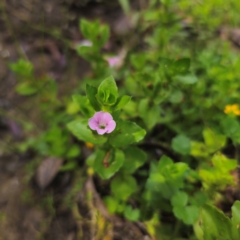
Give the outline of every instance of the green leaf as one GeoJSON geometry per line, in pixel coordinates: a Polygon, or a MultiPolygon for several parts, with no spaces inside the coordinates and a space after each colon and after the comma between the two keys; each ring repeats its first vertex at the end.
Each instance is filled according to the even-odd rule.
{"type": "Polygon", "coordinates": [[[100,105],[96,98],[97,92],[97,88],[94,87],[88,84],[86,84],[86,94],[88,98],[90,103],[95,110],[96,111],[100,111],[101,109],[100,105]]]}
{"type": "Polygon", "coordinates": [[[212,161],[213,166],[219,169],[222,173],[226,172],[227,173],[232,170],[236,169],[238,165],[237,160],[227,158],[226,156],[220,153],[215,153],[217,154],[214,154],[211,161],[212,161]]]}
{"type": "Polygon", "coordinates": [[[177,218],[182,220],[183,219],[186,217],[186,213],[185,208],[184,208],[181,206],[176,206],[173,208],[173,212],[174,214],[177,218]]]}
{"type": "Polygon", "coordinates": [[[203,135],[205,143],[207,146],[209,152],[216,152],[214,151],[218,150],[224,146],[226,142],[226,136],[219,134],[214,133],[211,129],[207,128],[206,127],[203,131],[203,135]]]}
{"type": "Polygon", "coordinates": [[[191,204],[196,206],[199,207],[203,206],[206,202],[207,202],[208,198],[205,192],[200,191],[196,193],[195,192],[194,196],[190,197],[189,201],[190,201],[191,204]]]}
{"type": "Polygon", "coordinates": [[[163,197],[167,199],[171,199],[176,192],[177,192],[179,188],[183,187],[183,182],[189,169],[187,164],[185,163],[173,163],[173,161],[169,158],[165,156],[163,156],[160,160],[158,166],[153,165],[153,167],[151,167],[151,172],[146,185],[148,189],[154,192],[160,192],[163,197]]]}
{"type": "Polygon", "coordinates": [[[32,63],[27,61],[23,59],[19,59],[16,63],[10,63],[9,65],[11,70],[15,72],[15,73],[25,77],[31,77],[33,73],[33,67],[32,63]]]}
{"type": "Polygon", "coordinates": [[[27,82],[23,82],[23,83],[18,84],[16,88],[16,90],[19,94],[29,96],[27,95],[31,95],[37,93],[38,89],[31,84],[32,83],[27,82]]]}
{"type": "Polygon", "coordinates": [[[183,99],[183,95],[181,91],[175,90],[177,91],[173,91],[170,96],[169,101],[172,103],[177,104],[175,103],[180,103],[183,99]]]}
{"type": "Polygon", "coordinates": [[[190,59],[188,58],[184,58],[180,59],[174,62],[173,64],[173,68],[176,73],[180,74],[184,74],[188,72],[190,65],[190,59]]]}
{"type": "Polygon", "coordinates": [[[93,62],[97,61],[98,57],[99,57],[95,50],[92,46],[83,46],[79,44],[79,45],[76,46],[76,50],[79,55],[88,61],[93,62]]]}
{"type": "Polygon", "coordinates": [[[74,95],[72,96],[74,103],[75,101],[78,105],[80,110],[84,116],[88,118],[92,117],[95,111],[94,110],[92,106],[87,98],[87,97],[79,95],[74,95]]]}
{"type": "MultiPolygon", "coordinates": [[[[110,34],[109,27],[108,25],[101,25],[98,20],[91,22],[84,19],[81,19],[80,22],[80,28],[82,33],[86,39],[91,40],[91,41],[93,44],[90,49],[96,52],[99,52],[100,48],[104,46],[108,39],[110,34]]],[[[78,48],[78,52],[82,55],[88,56],[87,55],[87,49],[81,49],[79,46],[78,48]]]]}
{"type": "Polygon", "coordinates": [[[138,96],[142,96],[143,94],[143,90],[138,81],[137,81],[135,76],[129,75],[124,82],[124,87],[126,88],[127,92],[137,97],[138,96]]]}
{"type": "Polygon", "coordinates": [[[150,129],[159,121],[160,117],[160,107],[157,105],[150,105],[149,100],[147,99],[142,99],[140,102],[138,107],[139,115],[142,118],[148,129],[150,129]]]}
{"type": "Polygon", "coordinates": [[[100,85],[98,89],[98,100],[104,105],[110,106],[116,103],[118,95],[118,89],[115,81],[113,77],[111,76],[107,78],[100,84],[100,85]]]}
{"type": "Polygon", "coordinates": [[[168,156],[163,155],[160,160],[158,166],[158,168],[159,172],[163,173],[165,172],[165,168],[166,168],[174,164],[171,158],[167,157],[168,156]]]}
{"type": "Polygon", "coordinates": [[[160,70],[164,69],[165,70],[170,70],[171,66],[172,68],[173,61],[167,58],[163,58],[161,57],[158,59],[160,70]]]}
{"type": "Polygon", "coordinates": [[[233,239],[240,239],[240,201],[235,201],[234,205],[232,207],[232,220],[231,218],[232,226],[232,235],[233,239]]]}
{"type": "Polygon", "coordinates": [[[80,156],[81,150],[80,146],[79,146],[75,144],[76,145],[71,145],[71,146],[68,151],[66,155],[67,158],[73,158],[78,156],[79,154],[80,156]]]}
{"type": "Polygon", "coordinates": [[[108,211],[111,213],[115,213],[117,210],[119,203],[117,199],[110,196],[108,196],[104,198],[104,202],[107,207],[108,211]]]}
{"type": "Polygon", "coordinates": [[[181,83],[186,84],[193,84],[197,82],[198,80],[196,76],[192,74],[189,74],[185,75],[178,75],[173,78],[181,83]]]}
{"type": "Polygon", "coordinates": [[[232,240],[231,233],[231,223],[229,218],[224,215],[225,214],[216,208],[216,207],[206,204],[201,208],[202,227],[204,235],[204,240],[228,240],[226,239],[232,240]]]}
{"type": "Polygon", "coordinates": [[[184,223],[188,225],[193,225],[198,220],[199,216],[199,210],[197,206],[191,205],[192,206],[187,206],[186,209],[186,216],[183,220],[184,223]]]}
{"type": "Polygon", "coordinates": [[[123,10],[124,14],[126,14],[126,15],[130,13],[130,4],[129,0],[119,0],[119,2],[123,10]]]}
{"type": "Polygon", "coordinates": [[[209,189],[213,188],[214,190],[218,189],[222,190],[227,187],[226,186],[235,184],[233,176],[229,173],[231,170],[236,169],[237,165],[237,161],[232,159],[229,159],[224,155],[220,153],[215,153],[212,158],[211,161],[212,166],[210,168],[210,166],[200,169],[199,174],[200,178],[201,177],[204,188],[209,189]]]}
{"type": "Polygon", "coordinates": [[[115,111],[119,110],[129,103],[131,99],[131,96],[126,95],[119,97],[117,100],[117,101],[113,107],[114,112],[115,111]]]}
{"type": "Polygon", "coordinates": [[[137,191],[138,188],[136,180],[131,176],[127,175],[125,176],[121,176],[119,175],[113,179],[111,183],[111,191],[115,196],[116,198],[120,200],[125,201],[130,197],[130,195],[137,191]]]}
{"type": "Polygon", "coordinates": [[[146,55],[144,54],[132,54],[130,58],[131,62],[131,63],[135,68],[139,70],[142,69],[145,65],[146,59],[146,55]]]}
{"type": "Polygon", "coordinates": [[[94,170],[103,178],[101,179],[108,179],[114,175],[120,168],[123,164],[125,159],[124,153],[123,152],[119,150],[111,151],[109,157],[106,152],[102,150],[97,150],[95,159],[93,165],[94,170]],[[108,166],[105,165],[107,164],[103,162],[107,160],[108,166]]]}
{"type": "Polygon", "coordinates": [[[123,163],[122,169],[125,173],[129,173],[130,174],[134,173],[137,169],[145,163],[147,157],[146,153],[137,147],[133,146],[131,146],[124,150],[125,158],[124,165],[123,163]]]}
{"type": "Polygon", "coordinates": [[[94,134],[93,133],[88,127],[88,121],[86,120],[75,120],[66,125],[68,126],[67,127],[72,133],[74,135],[80,140],[81,140],[95,144],[101,144],[105,143],[107,139],[105,136],[94,134]]]}
{"type": "Polygon", "coordinates": [[[94,41],[94,42],[98,47],[99,48],[103,47],[106,43],[109,37],[110,33],[109,27],[108,25],[104,25],[100,26],[99,24],[99,28],[97,29],[99,29],[97,37],[94,41]]]}
{"type": "Polygon", "coordinates": [[[128,220],[133,221],[137,221],[140,217],[140,213],[139,209],[133,209],[131,206],[127,205],[124,210],[124,215],[128,220]]]}
{"type": "Polygon", "coordinates": [[[160,107],[157,105],[150,105],[149,100],[147,99],[142,99],[139,103],[138,109],[139,115],[142,118],[148,129],[150,129],[159,121],[160,117],[160,107]]]}
{"type": "Polygon", "coordinates": [[[193,225],[194,233],[195,235],[197,240],[204,240],[203,235],[203,231],[199,224],[199,221],[198,221],[193,225]]]}
{"type": "Polygon", "coordinates": [[[191,141],[191,153],[189,153],[193,156],[197,157],[201,157],[205,158],[209,156],[208,148],[207,147],[204,143],[195,141],[191,141]]]}
{"type": "Polygon", "coordinates": [[[144,137],[146,133],[146,131],[136,124],[132,122],[128,121],[119,120],[117,123],[117,129],[115,130],[115,134],[112,134],[109,139],[110,144],[114,147],[118,148],[119,147],[127,146],[132,143],[141,141],[144,137]]]}
{"type": "Polygon", "coordinates": [[[184,135],[180,135],[176,136],[176,137],[172,139],[172,143],[171,145],[174,151],[175,151],[183,155],[186,155],[190,153],[191,149],[191,143],[189,138],[188,138],[184,135]]]}
{"type": "Polygon", "coordinates": [[[161,195],[164,198],[169,200],[178,190],[178,189],[176,186],[168,184],[167,180],[165,183],[165,178],[161,175],[153,174],[152,173],[151,178],[149,178],[146,184],[147,189],[151,191],[153,194],[157,193],[161,195]],[[159,177],[160,178],[158,180],[157,177],[159,177]],[[161,176],[162,179],[160,179],[161,176]]]}
{"type": "Polygon", "coordinates": [[[174,206],[173,211],[174,215],[178,218],[182,220],[185,224],[189,225],[193,225],[198,219],[199,215],[199,211],[197,207],[195,206],[184,206],[186,207],[178,206],[174,206]]]}
{"type": "Polygon", "coordinates": [[[97,34],[93,32],[94,30],[93,25],[94,24],[84,19],[81,19],[80,22],[80,29],[83,35],[86,39],[93,40],[95,35],[97,34]]]}
{"type": "Polygon", "coordinates": [[[164,155],[165,156],[162,156],[159,162],[157,169],[159,172],[160,173],[172,184],[180,187],[182,185],[182,181],[180,181],[185,175],[188,170],[188,165],[185,163],[180,163],[182,162],[177,163],[173,163],[173,161],[168,157],[164,155]]]}
{"type": "Polygon", "coordinates": [[[121,213],[119,214],[123,213],[123,212],[125,208],[125,204],[123,203],[119,203],[117,207],[117,211],[116,209],[117,213],[121,213]]]}
{"type": "Polygon", "coordinates": [[[175,163],[173,166],[166,169],[166,173],[164,173],[164,175],[169,183],[171,185],[177,188],[182,188],[184,184],[184,180],[188,173],[189,168],[187,164],[185,163],[181,163],[175,163]]]}
{"type": "Polygon", "coordinates": [[[67,105],[66,107],[66,111],[69,115],[73,115],[77,113],[79,111],[79,107],[78,103],[74,101],[70,101],[67,105]]]}
{"type": "Polygon", "coordinates": [[[234,117],[228,116],[224,118],[223,118],[221,122],[220,123],[221,126],[225,135],[228,137],[230,137],[234,142],[239,143],[240,143],[240,126],[238,122],[234,117]]]}
{"type": "Polygon", "coordinates": [[[182,207],[186,206],[186,205],[188,201],[188,196],[185,192],[179,191],[171,198],[171,204],[175,207],[182,207]]]}
{"type": "Polygon", "coordinates": [[[96,152],[94,152],[89,156],[87,157],[86,161],[86,165],[92,168],[93,168],[94,163],[96,158],[96,152]]]}
{"type": "Polygon", "coordinates": [[[131,101],[126,105],[124,106],[123,110],[123,114],[129,118],[130,117],[136,117],[138,116],[137,109],[137,103],[132,101],[131,101]]]}

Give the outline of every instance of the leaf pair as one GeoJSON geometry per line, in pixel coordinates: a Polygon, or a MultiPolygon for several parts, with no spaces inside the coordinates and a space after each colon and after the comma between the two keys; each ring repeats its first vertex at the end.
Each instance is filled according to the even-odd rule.
{"type": "Polygon", "coordinates": [[[198,80],[194,74],[193,74],[189,71],[190,65],[190,59],[188,58],[182,58],[175,61],[165,58],[160,58],[159,60],[161,70],[162,69],[172,76],[174,80],[180,83],[188,85],[189,84],[193,84],[197,82],[198,80]]]}
{"type": "Polygon", "coordinates": [[[160,160],[157,166],[152,167],[150,175],[147,181],[147,187],[150,191],[162,193],[160,194],[166,199],[171,199],[178,190],[183,187],[185,178],[189,169],[187,164],[185,163],[174,163],[171,159],[166,156],[163,156],[160,160]]]}
{"type": "Polygon", "coordinates": [[[199,215],[199,211],[197,206],[193,205],[187,205],[188,201],[188,197],[187,193],[183,192],[184,191],[179,191],[171,198],[171,202],[173,206],[173,212],[176,217],[181,220],[186,224],[194,224],[198,219],[199,215]]]}
{"type": "Polygon", "coordinates": [[[107,25],[100,25],[99,21],[97,20],[93,22],[88,21],[84,19],[81,19],[80,23],[80,27],[81,31],[85,38],[92,41],[93,45],[93,47],[98,48],[98,49],[104,46],[104,45],[107,41],[110,33],[109,28],[107,25]]]}
{"type": "Polygon", "coordinates": [[[87,84],[86,87],[86,93],[88,98],[91,105],[94,109],[95,111],[106,110],[110,112],[119,110],[123,107],[130,101],[131,97],[126,95],[122,96],[123,97],[118,97],[118,89],[115,81],[113,77],[112,76],[107,78],[102,82],[98,88],[92,86],[87,84]]]}
{"type": "MultiPolygon", "coordinates": [[[[103,179],[108,179],[114,175],[120,168],[125,177],[123,181],[128,182],[128,180],[132,182],[133,180],[129,180],[130,175],[128,174],[134,173],[139,167],[143,165],[146,160],[146,155],[143,151],[136,147],[128,147],[124,152],[120,150],[113,149],[109,152],[102,150],[97,150],[96,153],[92,154],[87,160],[88,165],[92,167],[103,179]]],[[[127,199],[129,194],[126,191],[124,194],[120,194],[119,197],[121,199],[127,199]]],[[[119,178],[113,182],[120,182],[119,178]]],[[[119,189],[115,192],[124,191],[119,189]]]]}

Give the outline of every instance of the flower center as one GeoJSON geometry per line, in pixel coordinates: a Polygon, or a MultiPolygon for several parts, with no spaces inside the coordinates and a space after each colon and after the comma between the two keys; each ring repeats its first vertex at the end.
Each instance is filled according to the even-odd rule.
{"type": "Polygon", "coordinates": [[[99,127],[101,129],[105,129],[106,126],[102,124],[100,124],[99,127]]]}

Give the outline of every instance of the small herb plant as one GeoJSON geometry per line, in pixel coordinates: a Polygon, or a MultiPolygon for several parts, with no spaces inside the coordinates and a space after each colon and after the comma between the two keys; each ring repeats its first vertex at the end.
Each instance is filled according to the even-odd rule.
{"type": "MultiPolygon", "coordinates": [[[[74,95],[73,99],[77,102],[82,113],[86,117],[83,119],[79,118],[68,124],[68,127],[73,134],[79,139],[99,146],[99,147],[94,154],[94,156],[90,156],[88,163],[103,179],[107,179],[114,175],[123,165],[129,163],[125,159],[123,149],[130,152],[132,147],[128,145],[141,141],[145,137],[146,131],[133,122],[121,119],[120,111],[131,99],[131,97],[126,95],[118,96],[118,89],[113,77],[109,77],[100,84],[98,88],[90,85],[86,85],[86,96],[74,95]]],[[[142,151],[136,147],[133,148],[140,152],[142,151]]]]}

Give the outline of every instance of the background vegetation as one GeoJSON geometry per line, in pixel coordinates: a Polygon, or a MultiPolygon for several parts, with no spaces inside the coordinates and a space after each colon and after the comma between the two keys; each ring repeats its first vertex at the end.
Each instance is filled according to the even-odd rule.
{"type": "Polygon", "coordinates": [[[0,2],[0,90],[0,181],[0,240],[23,239],[27,240],[42,239],[74,240],[79,239],[161,239],[240,240],[239,144],[240,140],[239,51],[240,41],[239,18],[240,4],[237,0],[179,1],[172,0],[100,1],[51,0],[47,2],[26,0],[0,2]],[[99,136],[89,129],[87,122],[100,109],[110,112],[117,123],[116,129],[109,135],[99,136]]]}

